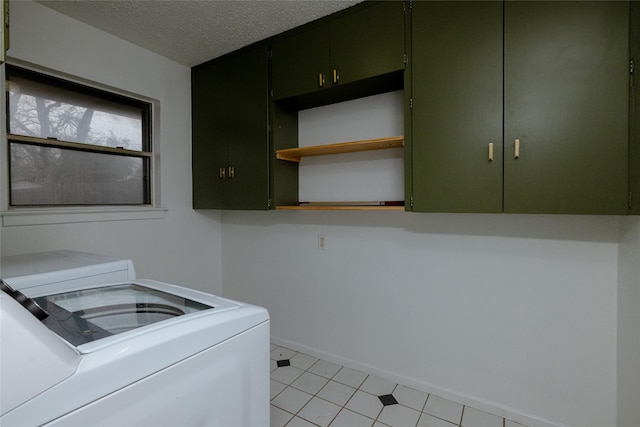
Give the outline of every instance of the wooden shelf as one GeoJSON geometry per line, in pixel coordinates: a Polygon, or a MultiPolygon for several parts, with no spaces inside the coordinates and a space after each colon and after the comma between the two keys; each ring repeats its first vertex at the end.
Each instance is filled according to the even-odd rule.
{"type": "Polygon", "coordinates": [[[388,211],[404,211],[404,202],[400,201],[398,202],[306,202],[295,205],[287,206],[277,206],[276,209],[281,210],[365,210],[388,211]]]}
{"type": "Polygon", "coordinates": [[[367,206],[357,205],[347,206],[323,205],[325,206],[317,205],[312,206],[277,206],[276,209],[279,210],[322,210],[326,211],[331,210],[341,210],[376,211],[404,211],[404,206],[367,206]]]}
{"type": "Polygon", "coordinates": [[[404,136],[397,136],[393,137],[339,143],[322,145],[276,150],[276,156],[277,159],[299,163],[302,157],[336,154],[387,149],[404,147],[404,136]]]}

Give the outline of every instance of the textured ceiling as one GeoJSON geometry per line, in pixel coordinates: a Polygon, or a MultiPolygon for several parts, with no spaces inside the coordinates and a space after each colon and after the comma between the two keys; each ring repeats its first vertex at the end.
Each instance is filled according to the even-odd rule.
{"type": "Polygon", "coordinates": [[[38,3],[187,66],[193,66],[255,42],[348,7],[362,0],[165,0],[36,0],[38,3]]]}

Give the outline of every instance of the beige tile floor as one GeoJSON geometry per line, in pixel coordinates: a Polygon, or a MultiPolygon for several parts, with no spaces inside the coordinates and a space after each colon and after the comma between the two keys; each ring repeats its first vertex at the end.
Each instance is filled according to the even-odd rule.
{"type": "Polygon", "coordinates": [[[371,375],[272,344],[271,349],[271,427],[452,427],[524,427],[523,425],[483,411],[371,375]],[[394,399],[396,403],[384,405],[379,395],[386,399],[394,399]]]}

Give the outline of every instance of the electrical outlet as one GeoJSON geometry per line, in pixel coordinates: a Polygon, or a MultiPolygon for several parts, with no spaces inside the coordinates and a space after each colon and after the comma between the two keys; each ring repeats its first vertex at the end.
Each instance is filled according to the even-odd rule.
{"type": "Polygon", "coordinates": [[[326,245],[326,239],[325,235],[319,233],[317,242],[318,246],[318,249],[323,250],[325,249],[326,245]]]}

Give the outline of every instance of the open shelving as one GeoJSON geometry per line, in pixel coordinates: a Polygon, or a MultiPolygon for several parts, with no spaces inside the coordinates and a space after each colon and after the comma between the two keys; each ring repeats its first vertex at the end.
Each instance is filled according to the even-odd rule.
{"type": "Polygon", "coordinates": [[[396,136],[394,137],[382,138],[338,143],[294,148],[282,149],[276,151],[276,158],[282,160],[290,161],[299,163],[302,157],[326,155],[347,153],[385,149],[400,148],[404,147],[404,136],[396,136]]]}
{"type": "MultiPolygon", "coordinates": [[[[299,163],[303,157],[317,156],[358,152],[387,149],[400,148],[404,147],[404,136],[390,137],[337,143],[293,148],[282,149],[276,151],[276,159],[299,163]]],[[[295,205],[281,206],[275,208],[282,210],[404,210],[404,201],[370,201],[334,202],[300,202],[295,205]]]]}

